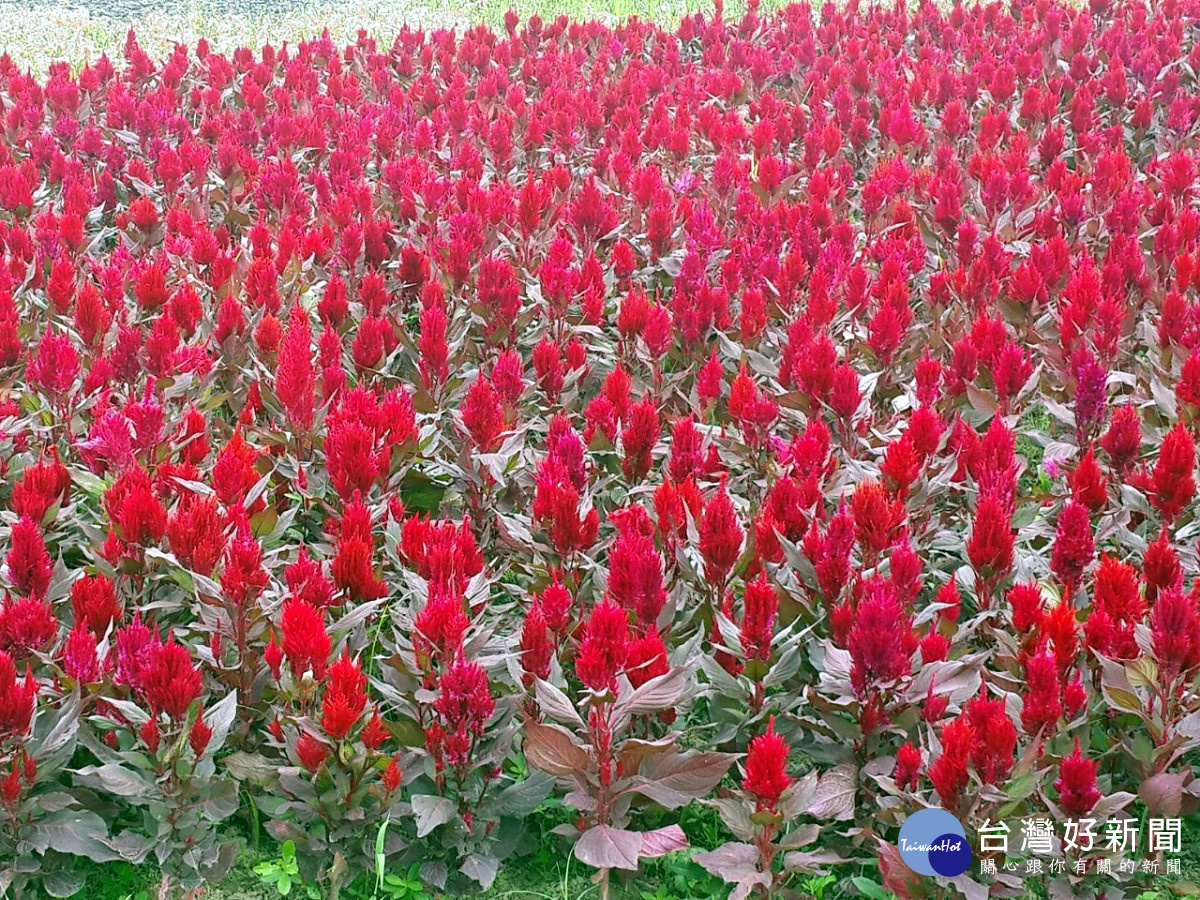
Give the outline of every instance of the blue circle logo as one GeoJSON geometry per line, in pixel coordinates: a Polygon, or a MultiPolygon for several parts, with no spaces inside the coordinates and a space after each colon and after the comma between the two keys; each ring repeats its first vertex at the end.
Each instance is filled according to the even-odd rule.
{"type": "Polygon", "coordinates": [[[901,829],[898,846],[902,860],[912,870],[922,875],[954,877],[965,872],[972,862],[972,855],[963,826],[954,816],[944,809],[932,808],[918,811],[907,818],[901,829]]]}

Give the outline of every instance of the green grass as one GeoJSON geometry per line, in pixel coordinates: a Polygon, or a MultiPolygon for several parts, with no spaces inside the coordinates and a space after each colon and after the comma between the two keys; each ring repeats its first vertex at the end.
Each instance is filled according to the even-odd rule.
{"type": "Polygon", "coordinates": [[[1027,461],[1027,467],[1020,479],[1019,488],[1022,496],[1031,495],[1042,477],[1041,467],[1044,457],[1044,448],[1041,443],[1030,438],[1029,432],[1049,433],[1051,425],[1051,417],[1045,407],[1037,404],[1031,406],[1022,416],[1016,431],[1015,451],[1027,461]]]}
{"type": "MultiPolygon", "coordinates": [[[[596,19],[612,23],[631,16],[673,24],[686,14],[713,9],[711,0],[464,0],[453,4],[438,0],[348,0],[335,4],[313,0],[301,0],[293,10],[235,13],[201,0],[182,0],[145,14],[128,17],[93,13],[83,9],[65,8],[47,0],[29,0],[26,14],[0,16],[0,50],[36,73],[44,73],[51,62],[64,59],[76,66],[106,53],[119,58],[129,29],[134,29],[143,48],[153,56],[162,58],[178,43],[192,45],[203,36],[215,49],[226,53],[239,46],[258,46],[313,37],[327,29],[336,42],[350,42],[364,29],[386,46],[401,27],[464,28],[479,24],[502,30],[508,9],[518,9],[524,22],[535,14],[548,21],[565,14],[575,20],[596,19]]],[[[739,19],[746,7],[745,0],[730,0],[726,4],[726,17],[739,19]]],[[[763,12],[786,5],[782,0],[762,0],[763,12]]]]}

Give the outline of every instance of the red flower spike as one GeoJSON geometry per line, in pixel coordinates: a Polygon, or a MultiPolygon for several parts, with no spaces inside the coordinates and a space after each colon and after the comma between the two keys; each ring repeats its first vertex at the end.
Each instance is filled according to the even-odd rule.
{"type": "Polygon", "coordinates": [[[1054,786],[1059,795],[1059,805],[1068,816],[1083,818],[1090,814],[1102,796],[1096,785],[1096,763],[1086,759],[1082,754],[1078,738],[1076,738],[1073,753],[1061,761],[1058,779],[1054,782],[1054,786]]]}
{"type": "Polygon", "coordinates": [[[774,716],[770,716],[767,731],[752,740],[749,746],[743,788],[754,797],[759,810],[775,810],[782,795],[793,782],[787,771],[787,763],[790,747],[783,737],[774,731],[774,716]]]}

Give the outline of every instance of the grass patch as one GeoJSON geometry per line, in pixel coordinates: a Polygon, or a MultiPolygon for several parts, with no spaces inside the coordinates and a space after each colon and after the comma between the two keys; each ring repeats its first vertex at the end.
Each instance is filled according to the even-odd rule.
{"type": "MultiPolygon", "coordinates": [[[[633,16],[670,24],[691,13],[713,10],[712,0],[520,0],[466,0],[454,4],[416,0],[351,0],[336,4],[303,0],[291,6],[274,4],[264,9],[240,11],[205,0],[169,0],[151,11],[125,14],[48,3],[44,0],[16,3],[9,1],[0,6],[0,51],[36,73],[44,73],[51,62],[65,60],[77,66],[106,54],[115,59],[121,56],[128,31],[133,28],[143,49],[157,58],[167,55],[178,42],[192,46],[203,36],[215,50],[227,53],[240,46],[258,46],[315,37],[327,30],[335,43],[353,41],[363,29],[386,47],[402,27],[431,29],[446,28],[463,29],[480,24],[503,30],[505,14],[515,7],[524,21],[536,15],[547,21],[564,14],[575,20],[595,19],[611,23],[633,16]]],[[[745,0],[732,0],[725,5],[727,18],[740,18],[746,8],[745,0]]],[[[763,13],[787,5],[779,0],[763,0],[763,13]]]]}

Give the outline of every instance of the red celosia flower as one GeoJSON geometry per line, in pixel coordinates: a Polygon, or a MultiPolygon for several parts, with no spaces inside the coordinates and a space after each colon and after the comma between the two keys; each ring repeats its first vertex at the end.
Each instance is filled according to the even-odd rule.
{"type": "Polygon", "coordinates": [[[1127,404],[1117,408],[1111,418],[1109,427],[1100,442],[1116,470],[1123,473],[1136,460],[1141,448],[1142,434],[1140,416],[1133,405],[1127,404]]]}
{"type": "Polygon", "coordinates": [[[1094,543],[1089,512],[1084,504],[1071,500],[1066,504],[1059,516],[1050,563],[1051,569],[1062,584],[1070,590],[1077,586],[1085,568],[1090,564],[1094,556],[1094,543]]]}
{"type": "Polygon", "coordinates": [[[1164,682],[1169,683],[1181,675],[1187,675],[1200,666],[1200,611],[1197,607],[1197,597],[1193,594],[1185,594],[1177,588],[1171,588],[1159,594],[1150,612],[1150,626],[1154,656],[1164,682]]]}
{"type": "Polygon", "coordinates": [[[495,703],[485,671],[476,663],[460,657],[444,671],[439,682],[439,693],[434,705],[442,732],[437,758],[454,767],[467,765],[476,741],[485,733],[486,726],[495,709],[495,703]]]}
{"type": "Polygon", "coordinates": [[[15,599],[8,597],[0,611],[0,648],[10,653],[19,660],[45,648],[57,636],[58,624],[51,610],[49,603],[32,597],[15,599]]]}
{"type": "Polygon", "coordinates": [[[32,669],[27,667],[24,683],[19,683],[16,665],[9,654],[0,649],[0,738],[14,737],[20,739],[25,737],[29,730],[38,691],[38,683],[33,679],[32,669]]]}
{"type": "Polygon", "coordinates": [[[846,638],[846,647],[852,658],[851,681],[857,695],[861,697],[876,686],[896,681],[911,672],[911,654],[916,648],[916,640],[912,631],[911,616],[907,615],[891,584],[875,577],[865,587],[865,595],[855,608],[853,623],[846,638]]]}
{"type": "Polygon", "coordinates": [[[1044,601],[1041,587],[1035,581],[1016,585],[1007,591],[1006,598],[1012,610],[1012,619],[1014,628],[1020,632],[1026,632],[1040,624],[1044,611],[1044,601]]]}
{"type": "Polygon", "coordinates": [[[729,415],[742,431],[743,439],[749,447],[758,448],[763,446],[770,428],[779,415],[779,407],[774,398],[759,389],[749,375],[744,363],[733,381],[728,402],[729,415]]]}
{"type": "Polygon", "coordinates": [[[1103,509],[1107,502],[1108,481],[1101,471],[1095,457],[1093,449],[1089,447],[1088,451],[1069,477],[1074,501],[1081,503],[1094,512],[1103,509]]]}
{"type": "Polygon", "coordinates": [[[386,583],[376,577],[372,543],[357,538],[346,540],[339,539],[330,569],[333,581],[338,590],[344,591],[351,600],[358,601],[374,600],[385,595],[387,591],[386,583]]]}
{"type": "Polygon", "coordinates": [[[972,749],[976,739],[975,730],[964,715],[945,724],[941,731],[942,753],[930,764],[929,777],[944,807],[951,810],[956,809],[969,782],[969,767],[972,749]]]}
{"type": "Polygon", "coordinates": [[[627,526],[621,527],[610,551],[609,562],[608,596],[623,607],[634,612],[640,625],[646,627],[656,624],[666,601],[666,593],[663,583],[662,562],[651,535],[627,526]]]}
{"type": "Polygon", "coordinates": [[[602,691],[615,688],[616,677],[625,664],[628,651],[628,617],[626,611],[608,599],[594,608],[584,627],[583,636],[576,659],[576,673],[585,686],[595,691],[602,691]]]}
{"type": "Polygon", "coordinates": [[[399,787],[401,780],[401,773],[395,757],[392,757],[381,776],[382,783],[386,792],[390,794],[395,792],[399,787]]]}
{"type": "Polygon", "coordinates": [[[491,383],[486,377],[480,375],[472,383],[461,405],[462,423],[473,444],[480,452],[487,453],[494,452],[499,446],[499,439],[505,428],[504,418],[500,400],[491,383]]]}
{"type": "Polygon", "coordinates": [[[221,578],[221,585],[226,597],[238,606],[245,606],[253,601],[268,584],[269,576],[263,566],[263,548],[254,536],[249,520],[243,517],[238,523],[235,535],[227,550],[221,578]]]}
{"type": "Polygon", "coordinates": [[[520,661],[523,674],[523,681],[526,687],[531,687],[535,679],[549,679],[551,661],[554,651],[554,646],[550,638],[546,620],[539,603],[534,602],[525,617],[522,628],[520,643],[520,661]]]}
{"type": "Polygon", "coordinates": [[[117,662],[116,682],[138,689],[142,686],[142,671],[152,646],[157,642],[157,635],[141,622],[140,613],[135,613],[133,621],[118,631],[116,636],[117,662]]]}
{"type": "Polygon", "coordinates": [[[1064,710],[1068,719],[1074,718],[1086,705],[1088,701],[1088,695],[1080,675],[1076,675],[1075,679],[1071,681],[1064,690],[1063,697],[1064,710]]]}
{"type": "Polygon", "coordinates": [[[156,718],[151,717],[140,726],[139,731],[139,735],[147,748],[151,754],[156,754],[159,747],[161,735],[156,718]]]}
{"type": "Polygon", "coordinates": [[[1178,555],[1172,546],[1165,526],[1157,538],[1149,543],[1145,552],[1142,565],[1143,575],[1146,586],[1146,599],[1152,603],[1162,590],[1182,586],[1182,566],[1178,555]]]}
{"type": "Polygon", "coordinates": [[[1170,524],[1193,498],[1196,492],[1196,483],[1194,475],[1196,463],[1196,446],[1189,431],[1180,422],[1166,436],[1161,443],[1157,460],[1152,471],[1136,473],[1131,482],[1146,492],[1152,504],[1170,524]]]}
{"type": "Polygon", "coordinates": [[[787,762],[790,748],[786,740],[774,731],[774,716],[770,716],[766,732],[751,740],[747,756],[743,788],[755,798],[758,810],[775,810],[782,795],[793,782],[787,771],[787,762]]]}
{"type": "Polygon", "coordinates": [[[152,546],[161,540],[167,529],[167,513],[155,492],[149,476],[140,466],[126,470],[105,494],[104,503],[112,522],[119,530],[120,537],[127,543],[145,546],[152,546]]]}
{"type": "Polygon", "coordinates": [[[301,733],[296,745],[296,753],[302,765],[311,773],[316,774],[324,764],[329,755],[329,747],[315,736],[306,731],[301,733]]]}
{"type": "Polygon", "coordinates": [[[215,498],[186,493],[167,523],[167,537],[173,553],[185,567],[203,576],[209,576],[225,552],[226,538],[224,532],[225,522],[215,498]]]}
{"type": "Polygon", "coordinates": [[[313,677],[319,681],[324,680],[331,647],[330,638],[325,629],[323,613],[303,600],[291,599],[284,604],[281,619],[282,649],[296,678],[300,678],[307,672],[311,671],[313,677]]]}
{"type": "Polygon", "coordinates": [[[21,796],[22,781],[20,770],[14,759],[9,775],[0,778],[0,804],[14,811],[21,796]]]}
{"type": "Polygon", "coordinates": [[[1078,624],[1075,607],[1072,603],[1064,599],[1048,611],[1042,618],[1040,624],[1041,635],[1049,640],[1058,666],[1061,679],[1074,664],[1078,649],[1078,624]]]}
{"type": "Polygon", "coordinates": [[[189,743],[197,759],[203,756],[213,734],[211,727],[204,720],[204,711],[201,709],[189,732],[189,743]]]}
{"type": "Polygon", "coordinates": [[[545,528],[555,551],[562,557],[590,548],[596,540],[599,526],[599,513],[594,509],[581,509],[582,497],[568,464],[555,453],[550,453],[539,466],[536,475],[536,489],[531,511],[535,520],[545,528]]]}
{"type": "Polygon", "coordinates": [[[899,787],[910,790],[917,790],[922,759],[922,755],[920,750],[910,742],[907,742],[897,750],[896,767],[893,777],[895,782],[899,787]]]}
{"type": "Polygon", "coordinates": [[[290,321],[277,359],[275,390],[293,431],[302,434],[307,433],[312,427],[316,402],[315,383],[315,369],[312,356],[312,334],[307,312],[298,304],[291,310],[290,321]]]}
{"type": "Polygon", "coordinates": [[[1017,737],[1016,727],[1007,714],[1004,701],[989,699],[982,693],[968,702],[964,708],[964,713],[974,732],[971,754],[971,762],[980,778],[985,784],[1000,784],[1007,778],[1013,766],[1017,737]]]}
{"type": "Polygon", "coordinates": [[[894,495],[902,499],[908,495],[909,489],[920,473],[921,463],[919,454],[910,436],[906,434],[888,445],[880,469],[886,488],[894,495]]]}
{"type": "Polygon", "coordinates": [[[333,604],[334,594],[333,586],[325,576],[319,563],[309,555],[307,548],[302,547],[296,560],[285,568],[285,580],[293,596],[306,602],[320,610],[333,604]]]}
{"type": "Polygon", "coordinates": [[[850,555],[853,549],[856,532],[855,523],[847,505],[842,503],[830,522],[825,535],[821,535],[814,521],[804,541],[805,554],[813,564],[826,606],[832,609],[850,577],[850,555]]]}
{"type": "Polygon", "coordinates": [[[947,659],[950,649],[950,642],[945,636],[937,632],[930,632],[921,639],[920,650],[922,663],[927,664],[947,659]]]}
{"type": "Polygon", "coordinates": [[[710,585],[721,586],[741,554],[744,532],[723,478],[719,491],[705,504],[699,527],[700,544],[699,549],[705,563],[705,576],[710,585]]]}
{"type": "Polygon", "coordinates": [[[1086,646],[1113,659],[1133,659],[1141,654],[1135,639],[1135,628],[1145,617],[1146,605],[1140,594],[1138,574],[1135,567],[1108,554],[1102,554],[1095,576],[1091,610],[1084,624],[1086,646]]]}
{"type": "Polygon", "coordinates": [[[1024,703],[1021,715],[1022,724],[1027,734],[1033,735],[1046,728],[1050,734],[1062,715],[1061,692],[1057,665],[1054,657],[1046,653],[1038,653],[1027,660],[1025,666],[1025,684],[1024,703]]]}
{"type": "Polygon", "coordinates": [[[1076,737],[1073,754],[1063,759],[1060,765],[1059,778],[1054,782],[1054,786],[1059,795],[1059,805],[1068,816],[1080,818],[1085,817],[1090,814],[1102,796],[1096,785],[1096,763],[1086,759],[1082,754],[1078,737],[1076,737]]]}
{"type": "Polygon", "coordinates": [[[84,625],[78,625],[71,632],[64,646],[62,663],[64,672],[71,678],[82,684],[90,684],[98,679],[99,671],[96,638],[84,625]]]}
{"type": "Polygon", "coordinates": [[[990,493],[979,497],[970,537],[967,543],[968,557],[977,576],[985,585],[993,585],[1007,576],[1013,564],[1013,541],[1011,512],[998,496],[990,493]]]}
{"type": "Polygon", "coordinates": [[[747,584],[743,597],[743,617],[739,632],[739,637],[746,660],[757,659],[766,662],[770,662],[775,621],[778,610],[779,600],[776,589],[767,579],[765,573],[760,573],[758,579],[747,584]]]}
{"type": "Polygon", "coordinates": [[[378,751],[391,736],[389,731],[376,709],[367,723],[363,728],[360,736],[364,746],[373,751],[378,751]]]}
{"type": "Polygon", "coordinates": [[[651,626],[645,636],[632,640],[628,645],[628,651],[625,665],[626,673],[633,687],[640,687],[653,678],[668,674],[670,670],[666,647],[656,628],[651,626]]]}
{"type": "Polygon", "coordinates": [[[71,587],[71,601],[76,623],[86,625],[96,636],[104,636],[111,624],[120,620],[122,613],[112,580],[102,575],[88,575],[77,580],[71,587]]]}
{"type": "Polygon", "coordinates": [[[52,448],[49,462],[41,461],[25,468],[20,481],[13,485],[11,503],[13,511],[20,517],[26,517],[37,523],[42,523],[51,508],[64,501],[70,484],[70,476],[65,466],[60,462],[56,448],[52,448]]]}
{"type": "Polygon", "coordinates": [[[904,507],[890,497],[883,485],[873,481],[866,481],[857,486],[851,498],[850,507],[858,541],[864,552],[876,556],[884,552],[891,544],[904,519],[904,507]]]}
{"type": "Polygon", "coordinates": [[[696,379],[698,398],[702,406],[707,406],[719,399],[723,382],[724,370],[715,350],[713,350],[705,365],[701,367],[696,379]]]}
{"type": "Polygon", "coordinates": [[[448,318],[444,306],[439,304],[423,307],[419,317],[420,333],[418,344],[420,356],[419,366],[425,386],[432,389],[444,383],[449,374],[447,334],[448,318]]]}
{"type": "Polygon", "coordinates": [[[516,407],[525,389],[525,384],[523,372],[524,366],[520,353],[512,349],[500,351],[491,371],[491,383],[505,408],[512,409],[516,407]]]}
{"type": "Polygon", "coordinates": [[[556,633],[561,634],[565,632],[569,623],[574,604],[574,599],[566,586],[556,579],[549,585],[535,598],[546,620],[547,626],[556,633]]]}
{"type": "Polygon", "coordinates": [[[351,660],[347,647],[342,654],[329,669],[329,678],[322,702],[322,728],[327,736],[336,741],[345,738],[361,717],[367,702],[366,688],[367,680],[356,660],[351,660]]]}
{"type": "Polygon", "coordinates": [[[72,388],[80,369],[79,356],[68,337],[48,330],[42,337],[38,345],[36,353],[31,352],[26,373],[31,382],[51,394],[62,395],[72,388]]]}
{"type": "Polygon", "coordinates": [[[273,678],[277,680],[281,677],[281,669],[283,658],[283,652],[276,640],[274,632],[272,632],[267,646],[263,652],[263,657],[271,670],[273,678]]]}
{"type": "Polygon", "coordinates": [[[15,587],[21,594],[36,598],[44,597],[49,586],[53,568],[39,525],[28,517],[23,517],[11,528],[11,546],[5,560],[9,577],[15,587]]]}
{"type": "Polygon", "coordinates": [[[632,482],[642,481],[649,471],[652,463],[652,452],[660,436],[660,424],[657,408],[651,399],[646,398],[630,407],[627,425],[621,433],[621,442],[624,453],[622,462],[623,470],[627,479],[632,482]]]}
{"type": "Polygon", "coordinates": [[[201,675],[194,665],[186,648],[176,642],[170,633],[166,642],[161,644],[154,643],[148,649],[140,668],[140,689],[152,711],[165,713],[175,720],[183,719],[191,703],[200,696],[201,688],[201,675]]]}

